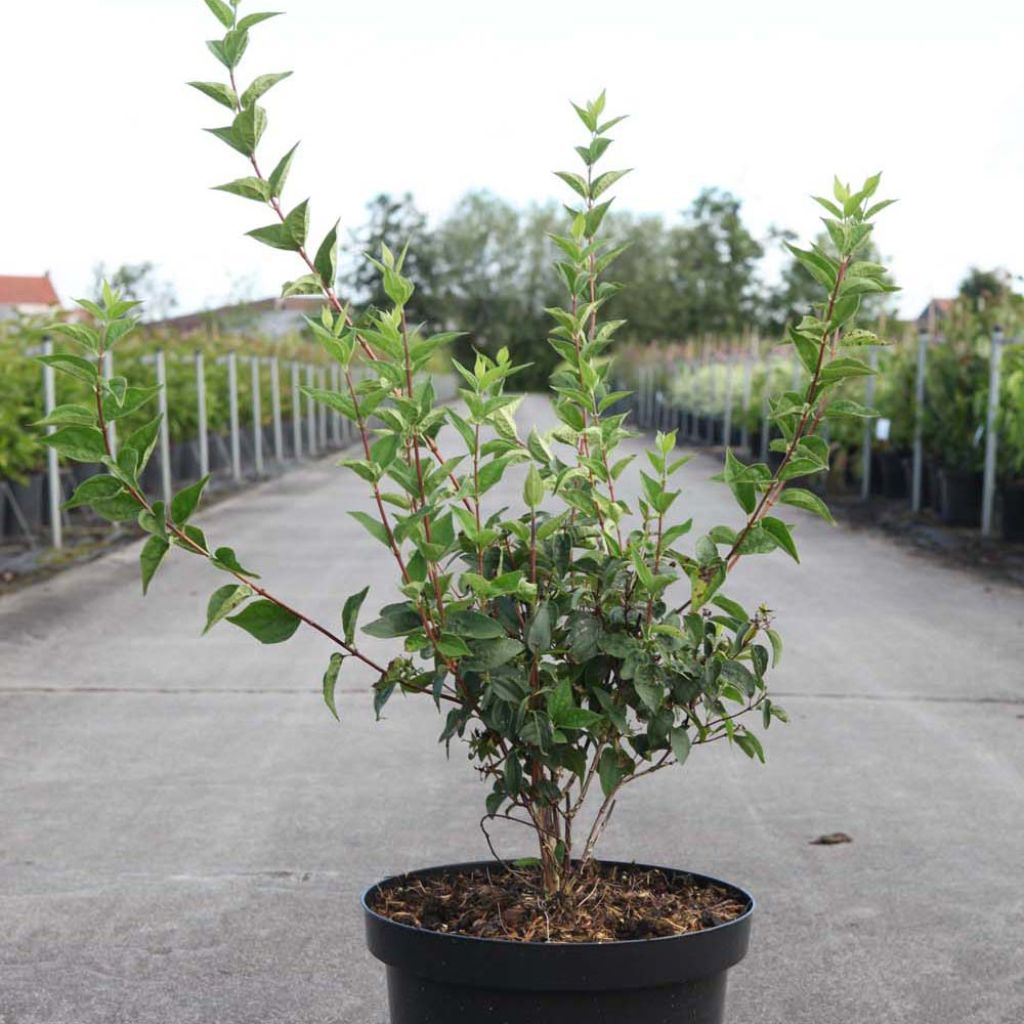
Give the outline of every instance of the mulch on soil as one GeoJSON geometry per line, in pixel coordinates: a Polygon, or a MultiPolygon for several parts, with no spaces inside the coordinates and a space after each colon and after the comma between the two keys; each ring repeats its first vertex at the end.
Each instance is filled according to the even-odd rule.
{"type": "Polygon", "coordinates": [[[443,933],[527,942],[605,942],[664,937],[699,931],[737,918],[749,908],[746,900],[736,891],[698,881],[687,875],[674,875],[655,869],[599,865],[580,878],[571,893],[545,899],[538,868],[507,868],[496,864],[493,868],[408,877],[386,887],[378,888],[369,899],[371,910],[396,922],[443,933]]]}

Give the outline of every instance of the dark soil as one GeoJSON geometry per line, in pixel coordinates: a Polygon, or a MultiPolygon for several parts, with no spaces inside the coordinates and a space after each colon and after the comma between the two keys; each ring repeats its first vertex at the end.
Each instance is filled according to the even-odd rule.
{"type": "Polygon", "coordinates": [[[443,933],[527,942],[605,942],[657,938],[695,932],[733,920],[748,910],[747,900],[737,891],[701,882],[685,874],[669,874],[656,869],[600,865],[579,876],[570,894],[546,899],[541,889],[538,868],[507,868],[496,864],[493,868],[407,877],[375,891],[368,900],[371,910],[396,922],[443,933]]]}
{"type": "Polygon", "coordinates": [[[852,529],[879,529],[900,544],[915,550],[923,555],[972,572],[980,577],[1024,586],[1024,545],[1007,542],[997,536],[989,539],[982,538],[977,528],[956,528],[943,525],[929,509],[915,515],[905,500],[874,497],[867,503],[852,495],[831,496],[827,499],[836,518],[852,529]]]}

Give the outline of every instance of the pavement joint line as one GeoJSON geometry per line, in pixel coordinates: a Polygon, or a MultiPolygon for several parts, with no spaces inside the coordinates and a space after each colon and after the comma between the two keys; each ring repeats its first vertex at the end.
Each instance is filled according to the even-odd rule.
{"type": "MultiPolygon", "coordinates": [[[[22,686],[18,687],[0,687],[0,694],[21,694],[62,695],[67,694],[90,695],[121,694],[136,696],[191,695],[276,695],[305,696],[320,694],[320,690],[312,688],[208,687],[102,687],[72,686],[66,687],[22,686]]],[[[974,696],[907,694],[803,692],[778,690],[771,693],[772,698],[819,700],[840,700],[874,702],[964,704],[1024,706],[1024,697],[974,696]]],[[[372,693],[373,686],[336,689],[336,693],[355,695],[372,693]]]]}

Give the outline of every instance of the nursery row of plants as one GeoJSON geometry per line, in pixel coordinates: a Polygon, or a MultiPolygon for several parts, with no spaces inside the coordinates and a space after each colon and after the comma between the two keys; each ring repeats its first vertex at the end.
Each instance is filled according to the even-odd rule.
{"type": "MultiPolygon", "coordinates": [[[[827,428],[832,457],[830,473],[815,484],[832,494],[859,494],[865,486],[872,495],[911,500],[915,434],[920,437],[923,461],[919,507],[929,507],[947,525],[980,526],[987,429],[992,342],[981,324],[941,331],[925,336],[923,403],[916,402],[920,337],[914,329],[902,329],[888,346],[874,349],[870,357],[881,371],[878,377],[845,380],[836,398],[869,406],[878,416],[835,418],[827,428]],[[864,443],[870,443],[870,461],[865,485],[864,443]]],[[[805,387],[807,374],[792,347],[746,339],[741,342],[693,346],[680,345],[646,353],[634,352],[630,364],[631,385],[643,391],[647,404],[639,403],[641,417],[664,428],[670,422],[689,441],[723,444],[728,424],[730,445],[754,458],[778,459],[780,454],[770,449],[777,432],[768,429],[769,399],[805,387]]],[[[1010,335],[1001,344],[998,403],[995,419],[997,509],[1005,539],[1024,540],[1024,344],[1010,335]]]]}
{"type": "MultiPolygon", "coordinates": [[[[347,442],[350,432],[319,410],[314,417],[310,400],[300,397],[296,406],[295,369],[299,383],[325,383],[328,370],[322,350],[298,336],[272,340],[235,335],[184,338],[150,331],[125,339],[107,368],[108,375],[125,376],[135,387],[157,386],[156,356],[162,351],[166,377],[169,479],[173,484],[199,479],[204,462],[199,443],[201,410],[205,408],[207,469],[225,479],[259,471],[276,458],[290,458],[347,442]],[[232,438],[229,356],[236,356],[235,391],[238,430],[232,438]],[[277,400],[279,428],[275,437],[273,371],[276,364],[278,377],[277,400]],[[197,355],[202,355],[203,397],[200,403],[197,355]],[[253,359],[258,361],[258,403],[252,370],[253,359]],[[259,439],[255,436],[254,409],[259,408],[259,439]]],[[[6,538],[27,539],[51,524],[48,509],[47,449],[33,425],[45,416],[43,368],[39,361],[46,335],[40,324],[7,323],[0,334],[0,529],[6,538]]],[[[83,403],[89,399],[89,383],[61,372],[54,377],[55,405],[83,403]]],[[[67,497],[84,474],[82,464],[60,458],[58,489],[67,497]]],[[[152,400],[118,421],[118,431],[125,438],[153,417],[152,400]]],[[[149,486],[159,492],[163,473],[159,448],[147,470],[149,486]]],[[[85,512],[77,509],[64,515],[80,520],[85,512]]]]}

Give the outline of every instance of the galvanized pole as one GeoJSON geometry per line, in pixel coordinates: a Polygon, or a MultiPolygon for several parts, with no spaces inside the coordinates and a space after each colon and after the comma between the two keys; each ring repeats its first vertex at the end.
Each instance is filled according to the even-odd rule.
{"type": "Polygon", "coordinates": [[[165,351],[158,348],[155,359],[157,383],[159,387],[158,398],[158,409],[160,414],[159,437],[159,448],[161,483],[161,490],[166,510],[170,509],[172,497],[172,480],[170,458],[166,362],[165,351]]]}
{"type": "Polygon", "coordinates": [[[302,426],[299,384],[299,370],[298,363],[294,361],[291,364],[292,419],[293,423],[293,456],[297,460],[302,458],[302,426]]]}
{"type": "MultiPolygon", "coordinates": [[[[310,455],[315,457],[318,453],[316,422],[316,404],[313,398],[307,396],[307,436],[310,455]]],[[[307,388],[315,387],[314,369],[312,365],[306,364],[306,384],[307,388]]]]}
{"type": "MultiPolygon", "coordinates": [[[[322,450],[326,450],[328,446],[327,425],[327,406],[321,402],[317,402],[317,407],[319,422],[319,436],[320,446],[322,450]]],[[[325,368],[321,367],[317,374],[318,382],[318,386],[322,391],[326,391],[327,387],[327,372],[325,368]]]]}
{"type": "Polygon", "coordinates": [[[236,352],[230,352],[227,357],[228,375],[230,439],[230,446],[232,473],[232,478],[236,483],[240,483],[242,478],[241,463],[238,398],[237,357],[236,352]]]}
{"type": "Polygon", "coordinates": [[[998,421],[1000,393],[1000,368],[1003,338],[1002,328],[996,325],[991,336],[989,387],[986,428],[985,461],[984,466],[982,516],[981,532],[984,537],[990,536],[992,532],[998,447],[998,421]]]}
{"type": "MultiPolygon", "coordinates": [[[[870,498],[871,490],[872,460],[872,444],[875,421],[867,417],[864,422],[862,441],[862,468],[861,497],[865,502],[870,498]]],[[[875,375],[870,375],[865,378],[865,404],[869,409],[873,406],[875,391],[875,375]]],[[[867,352],[869,365],[872,370],[877,370],[878,361],[877,347],[871,346],[867,352]]]]}
{"type": "Polygon", "coordinates": [[[260,363],[258,355],[250,358],[251,373],[253,436],[254,466],[256,475],[261,478],[264,474],[261,394],[260,363]]]}
{"type": "MultiPolygon", "coordinates": [[[[47,445],[47,464],[48,498],[52,547],[59,549],[63,547],[61,510],[62,500],[58,454],[55,448],[47,445]]],[[[44,414],[48,417],[56,406],[55,372],[52,366],[43,364],[44,414]]],[[[47,337],[43,343],[43,353],[48,356],[53,354],[53,341],[47,337]]],[[[46,429],[48,434],[54,433],[57,428],[49,425],[46,429]]]]}
{"type": "MultiPolygon", "coordinates": [[[[336,448],[340,448],[342,443],[341,428],[341,414],[334,408],[331,415],[331,424],[332,442],[336,448]]],[[[340,366],[335,363],[331,369],[331,385],[334,392],[340,392],[340,366]]]]}
{"type": "Polygon", "coordinates": [[[270,360],[271,402],[272,408],[273,431],[275,458],[280,464],[284,459],[284,451],[280,386],[278,356],[273,356],[270,360]]]}
{"type": "Polygon", "coordinates": [[[205,477],[210,473],[209,456],[209,447],[204,356],[202,352],[197,350],[194,358],[197,401],[198,449],[200,477],[205,477]]]}
{"type": "Polygon", "coordinates": [[[760,458],[763,463],[767,461],[770,448],[770,423],[769,416],[770,410],[769,401],[770,387],[772,380],[772,364],[770,355],[764,364],[765,378],[761,407],[760,454],[760,458]]]}
{"type": "Polygon", "coordinates": [[[923,488],[923,429],[927,349],[931,339],[931,331],[923,328],[919,331],[914,399],[914,423],[911,503],[913,512],[919,512],[922,506],[923,488]]]}
{"type": "Polygon", "coordinates": [[[741,447],[749,451],[751,441],[749,423],[749,414],[752,398],[752,384],[754,357],[757,350],[757,334],[751,334],[749,344],[749,350],[743,357],[743,382],[742,405],[743,420],[741,428],[741,447]]]}
{"type": "Polygon", "coordinates": [[[734,360],[731,352],[726,355],[725,400],[723,419],[723,445],[728,448],[732,445],[733,382],[734,370],[734,360]]]}
{"type": "MultiPolygon", "coordinates": [[[[109,422],[107,425],[107,433],[111,454],[116,458],[117,450],[117,427],[116,422],[109,422]]],[[[104,357],[102,371],[105,380],[109,381],[113,375],[113,355],[111,351],[106,351],[104,357]]]]}

